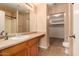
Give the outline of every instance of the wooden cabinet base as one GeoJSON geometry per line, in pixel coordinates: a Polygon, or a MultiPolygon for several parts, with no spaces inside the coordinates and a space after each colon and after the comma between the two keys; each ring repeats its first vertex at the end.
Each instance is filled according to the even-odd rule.
{"type": "Polygon", "coordinates": [[[0,52],[0,56],[37,56],[39,51],[38,50],[39,41],[42,36],[36,38],[34,38],[22,43],[16,45],[2,50],[0,52]]]}

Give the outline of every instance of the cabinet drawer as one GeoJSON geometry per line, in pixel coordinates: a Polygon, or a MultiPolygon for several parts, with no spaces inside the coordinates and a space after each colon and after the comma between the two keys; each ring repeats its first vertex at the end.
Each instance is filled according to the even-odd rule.
{"type": "Polygon", "coordinates": [[[38,42],[39,38],[36,38],[32,39],[28,41],[28,45],[31,46],[36,43],[38,42]]]}
{"type": "Polygon", "coordinates": [[[3,50],[1,51],[3,56],[4,54],[5,56],[8,55],[13,55],[17,53],[22,50],[26,49],[27,45],[28,46],[26,42],[22,43],[21,43],[11,47],[3,50]]]}

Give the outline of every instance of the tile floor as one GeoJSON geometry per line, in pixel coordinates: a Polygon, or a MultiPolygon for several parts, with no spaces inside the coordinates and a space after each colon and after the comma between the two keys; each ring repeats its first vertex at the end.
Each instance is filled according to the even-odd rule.
{"type": "Polygon", "coordinates": [[[63,43],[64,39],[50,39],[50,47],[47,49],[41,49],[40,47],[39,51],[40,49],[39,56],[64,56],[64,47],[62,45],[62,41],[63,43]]]}

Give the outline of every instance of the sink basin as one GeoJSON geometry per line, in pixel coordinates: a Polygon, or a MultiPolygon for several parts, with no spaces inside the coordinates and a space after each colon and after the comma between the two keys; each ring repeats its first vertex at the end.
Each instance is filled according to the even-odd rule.
{"type": "Polygon", "coordinates": [[[11,40],[21,40],[30,38],[30,36],[28,35],[19,35],[21,36],[17,36],[9,38],[11,40]]]}
{"type": "Polygon", "coordinates": [[[4,39],[0,39],[0,42],[5,41],[4,39]]]}

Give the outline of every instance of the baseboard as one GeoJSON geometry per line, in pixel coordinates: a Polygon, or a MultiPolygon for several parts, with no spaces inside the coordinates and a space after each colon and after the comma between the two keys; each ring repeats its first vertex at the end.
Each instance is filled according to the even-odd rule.
{"type": "Polygon", "coordinates": [[[49,47],[43,46],[38,46],[41,48],[47,49],[49,47]]]}
{"type": "Polygon", "coordinates": [[[49,38],[52,39],[64,39],[64,38],[52,37],[49,38]]]}

